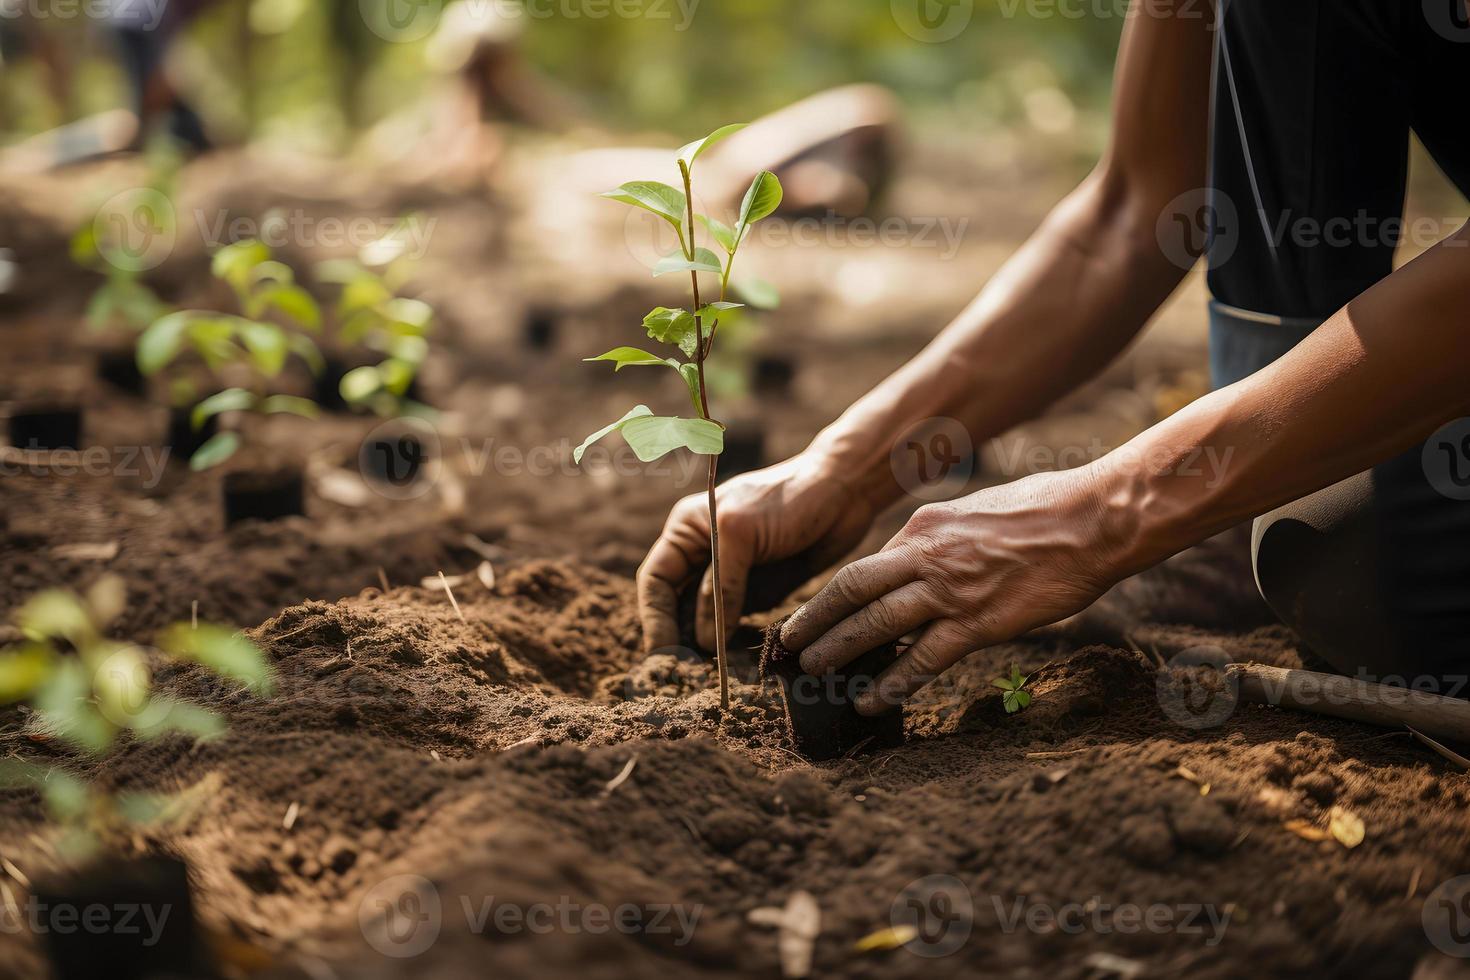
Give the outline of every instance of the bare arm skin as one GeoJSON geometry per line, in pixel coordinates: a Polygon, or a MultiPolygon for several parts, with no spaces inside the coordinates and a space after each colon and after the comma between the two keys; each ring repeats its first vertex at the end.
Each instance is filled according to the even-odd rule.
{"type": "MultiPolygon", "coordinates": [[[[976,299],[932,344],[821,433],[806,452],[773,468],[730,480],[719,491],[726,622],[736,623],[752,567],[794,558],[809,577],[838,560],[860,542],[876,514],[902,494],[888,465],[890,447],[913,423],[937,416],[957,418],[977,443],[1031,417],[1102,369],[1136,334],[1186,274],[1163,254],[1156,239],[1156,221],[1170,200],[1205,183],[1212,29],[1206,6],[1172,0],[1140,0],[1123,36],[1115,82],[1115,117],[1111,149],[1092,175],[1062,203],[976,299]]],[[[708,565],[708,509],[701,494],[679,502],[637,575],[646,649],[677,644],[677,594],[708,565]]],[[[696,624],[701,645],[714,646],[712,585],[706,573],[698,598],[696,624]]]]}
{"type": "Polygon", "coordinates": [[[1421,441],[1443,423],[1470,411],[1470,225],[1344,307],[1289,354],[1251,377],[1208,396],[1093,464],[1063,473],[1045,474],[920,510],[880,553],[850,565],[789,620],[782,637],[813,673],[836,669],[867,649],[921,627],[920,637],[857,705],[866,714],[888,710],[969,652],[1078,612],[1115,582],[1225,528],[1361,471],[1421,441]],[[1202,448],[1227,463],[1220,473],[1193,464],[1202,448]]]}

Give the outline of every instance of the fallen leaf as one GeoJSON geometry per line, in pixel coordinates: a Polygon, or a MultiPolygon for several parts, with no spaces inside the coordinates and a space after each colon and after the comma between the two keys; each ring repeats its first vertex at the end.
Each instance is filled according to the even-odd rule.
{"type": "Polygon", "coordinates": [[[359,475],[340,469],[333,468],[324,470],[316,475],[314,488],[317,494],[324,499],[342,506],[353,508],[360,508],[369,504],[373,498],[373,492],[359,475]]]}
{"type": "Polygon", "coordinates": [[[1283,825],[1286,829],[1309,841],[1318,842],[1326,840],[1331,836],[1326,829],[1319,827],[1307,820],[1298,818],[1286,821],[1283,825]]]}
{"type": "Polygon", "coordinates": [[[853,947],[856,952],[884,951],[900,948],[918,936],[916,927],[909,925],[903,925],[878,930],[869,934],[856,942],[853,947]]]}
{"type": "Polygon", "coordinates": [[[496,582],[496,577],[493,565],[489,560],[484,560],[477,566],[475,574],[483,586],[490,591],[494,590],[496,582]]]}
{"type": "Polygon", "coordinates": [[[1140,961],[1104,952],[1097,952],[1088,955],[1084,961],[1084,965],[1107,974],[1124,978],[1128,980],[1142,975],[1147,965],[1140,961]]]}
{"type": "Polygon", "coordinates": [[[107,542],[84,542],[56,545],[51,548],[51,553],[54,558],[84,561],[109,561],[116,557],[121,547],[116,540],[107,542]]]}
{"type": "Polygon", "coordinates": [[[1340,806],[1335,806],[1330,810],[1329,829],[1332,836],[1346,848],[1351,849],[1361,844],[1365,837],[1365,825],[1357,815],[1340,806]]]}

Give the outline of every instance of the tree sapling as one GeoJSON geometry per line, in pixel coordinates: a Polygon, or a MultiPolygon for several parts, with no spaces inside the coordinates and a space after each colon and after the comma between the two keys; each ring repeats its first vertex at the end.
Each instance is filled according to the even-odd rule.
{"type": "MultiPolygon", "coordinates": [[[[321,355],[307,333],[320,331],[321,314],[312,296],[297,284],[291,268],[273,259],[269,248],[257,240],[245,240],[221,248],[212,259],[212,273],[231,286],[243,315],[191,309],[171,313],[153,322],[137,339],[137,362],[145,375],[156,375],[187,351],[193,351],[213,372],[232,368],[254,376],[253,388],[231,387],[203,399],[192,410],[189,421],[196,431],[224,411],[251,411],[262,414],[289,413],[314,418],[317,406],[308,398],[264,392],[264,382],[281,374],[290,353],[299,356],[315,373],[321,369],[321,355]],[[264,318],[273,313],[299,329],[290,331],[264,318]]],[[[190,467],[198,471],[226,462],[241,446],[241,436],[235,431],[221,431],[204,442],[191,456],[190,467]]]]}
{"type": "MultiPolygon", "coordinates": [[[[152,904],[176,911],[159,933],[81,930],[75,935],[44,935],[56,976],[63,978],[110,975],[211,975],[193,918],[186,869],[174,858],[137,856],[132,849],[139,828],[186,819],[218,781],[208,779],[179,794],[133,791],[108,792],[60,767],[13,756],[0,762],[0,785],[36,789],[60,832],[56,847],[67,868],[37,880],[32,890],[38,902],[84,909],[98,903],[152,904]]],[[[224,720],[199,706],[154,692],[144,650],[106,637],[105,629],[126,607],[126,589],[121,579],[105,575],[80,596],[59,589],[36,593],[14,617],[24,639],[0,652],[0,704],[27,703],[25,734],[32,739],[95,761],[110,756],[123,732],[146,741],[174,731],[205,740],[223,733],[224,720]]],[[[224,627],[180,623],[161,632],[157,645],[174,659],[199,663],[257,694],[268,694],[273,682],[264,654],[246,638],[224,627]]]]}
{"type": "Polygon", "coordinates": [[[588,360],[613,362],[615,371],[630,366],[668,366],[679,373],[687,387],[697,418],[656,416],[646,405],[638,405],[620,419],[589,436],[573,453],[578,464],[589,445],[618,430],[641,461],[651,462],[680,447],[709,457],[707,477],[717,665],[722,711],[729,708],[729,685],[724,604],[721,583],[716,487],[718,460],[724,446],[724,427],[710,415],[705,372],[722,315],[743,305],[728,301],[735,255],[754,223],[774,213],[782,199],[781,185],[775,174],[764,171],[755,176],[742,201],[734,227],[695,212],[691,172],[697,159],[710,147],[743,127],[738,124],[724,127],[681,148],[676,155],[683,191],[656,181],[633,181],[602,195],[655,214],[674,228],[680,247],[657,263],[653,276],[688,272],[692,291],[692,309],[657,307],[644,318],[643,325],[650,339],[677,347],[686,359],[659,356],[636,347],[620,347],[588,360]],[[716,276],[718,299],[706,304],[702,298],[700,274],[716,276]],[[703,226],[724,255],[696,244],[696,221],[703,226]]]}

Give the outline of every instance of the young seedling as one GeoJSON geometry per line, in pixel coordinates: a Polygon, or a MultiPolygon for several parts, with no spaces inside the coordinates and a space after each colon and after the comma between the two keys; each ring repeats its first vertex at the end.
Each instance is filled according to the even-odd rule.
{"type": "Polygon", "coordinates": [[[1006,713],[1011,714],[1021,711],[1028,707],[1032,700],[1032,694],[1023,689],[1029,680],[1029,676],[1022,676],[1017,665],[1013,663],[1008,677],[1002,677],[992,681],[993,685],[1003,691],[1003,706],[1006,713]]]}
{"type": "MultiPolygon", "coordinates": [[[[321,370],[323,358],[307,333],[319,332],[322,318],[314,299],[296,283],[291,268],[273,259],[269,248],[257,240],[247,240],[222,247],[212,259],[212,273],[232,288],[243,315],[188,309],[166,315],[149,326],[138,338],[137,358],[140,369],[151,377],[191,349],[214,372],[232,365],[256,376],[256,389],[282,372],[289,354],[297,354],[314,373],[321,370]],[[273,314],[299,329],[289,330],[264,318],[273,314]]],[[[227,411],[252,411],[263,414],[286,413],[315,417],[318,409],[309,399],[236,387],[213,394],[196,405],[190,419],[196,431],[211,417],[227,411]]],[[[194,470],[208,469],[229,459],[242,445],[239,433],[226,431],[209,438],[194,454],[189,463],[194,470]]]]}
{"type": "MultiPolygon", "coordinates": [[[[654,213],[674,228],[680,247],[657,263],[653,276],[688,272],[692,291],[691,309],[657,307],[642,320],[649,339],[677,347],[685,359],[665,357],[634,347],[620,347],[588,360],[613,362],[615,372],[629,366],[667,366],[680,374],[687,387],[696,418],[656,416],[646,405],[637,405],[620,419],[589,436],[573,453],[579,464],[588,446],[618,430],[642,462],[651,462],[680,447],[709,457],[707,478],[717,666],[722,710],[729,709],[729,686],[724,605],[721,581],[716,487],[718,459],[724,447],[724,428],[710,413],[705,372],[721,316],[744,305],[728,301],[735,255],[754,224],[776,211],[783,196],[778,178],[766,170],[756,175],[743,199],[734,226],[695,212],[691,172],[697,159],[710,147],[743,127],[738,124],[724,127],[681,148],[676,155],[683,191],[656,181],[630,182],[602,196],[654,213]],[[716,277],[718,299],[705,304],[701,288],[700,274],[716,277]],[[701,223],[724,256],[696,243],[696,222],[701,223]]],[[[750,289],[768,306],[772,298],[764,284],[750,289]]]]}
{"type": "Polygon", "coordinates": [[[410,276],[413,264],[406,251],[405,220],[383,238],[364,247],[355,259],[335,259],[316,265],[317,278],[342,287],[335,310],[338,322],[337,339],[345,346],[363,346],[384,356],[378,364],[361,366],[344,373],[339,384],[339,394],[349,406],[368,409],[383,418],[430,414],[426,407],[406,398],[429,351],[427,336],[433,326],[434,310],[422,300],[397,295],[410,276]]]}
{"type": "MultiPolygon", "coordinates": [[[[0,703],[26,702],[29,706],[28,735],[97,759],[108,756],[124,731],[143,740],[174,731],[206,739],[224,731],[224,721],[204,708],[154,692],[145,652],[134,645],[105,637],[105,629],[126,607],[126,589],[121,579],[107,575],[80,596],[56,589],[35,594],[20,608],[14,620],[25,639],[0,652],[0,703]]],[[[41,793],[54,820],[65,829],[62,847],[78,857],[89,855],[101,845],[113,846],[127,840],[133,826],[167,816],[177,801],[167,795],[123,792],[111,795],[60,769],[12,758],[0,763],[0,783],[33,787],[41,793]]],[[[263,653],[246,638],[224,627],[183,623],[164,629],[157,646],[176,660],[197,662],[263,696],[272,689],[272,676],[263,653]]]]}

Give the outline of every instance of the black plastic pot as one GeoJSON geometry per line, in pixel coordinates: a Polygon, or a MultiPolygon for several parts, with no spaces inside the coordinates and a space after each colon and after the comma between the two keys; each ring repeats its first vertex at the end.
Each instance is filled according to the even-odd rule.
{"type": "Polygon", "coordinates": [[[48,954],[55,980],[93,980],[98,977],[135,980],[169,977],[211,977],[215,975],[194,915],[186,868],[182,862],[170,858],[152,857],[132,860],[110,859],[48,882],[38,881],[32,893],[33,907],[26,918],[48,954]]]}
{"type": "Polygon", "coordinates": [[[195,429],[192,424],[191,410],[186,408],[176,408],[171,410],[164,445],[169,453],[168,459],[186,465],[197,450],[218,432],[218,415],[210,416],[199,429],[195,429]]]}
{"type": "Polygon", "coordinates": [[[359,454],[359,464],[364,477],[376,482],[399,488],[411,486],[421,477],[429,459],[428,452],[421,440],[411,433],[402,432],[382,435],[371,439],[364,444],[359,454]]]}
{"type": "Polygon", "coordinates": [[[99,352],[96,359],[95,372],[98,379],[120,391],[141,398],[147,394],[147,380],[138,366],[135,352],[130,348],[106,349],[99,352]]]}
{"type": "Polygon", "coordinates": [[[777,354],[765,354],[757,357],[752,366],[752,389],[757,394],[769,397],[783,397],[790,393],[796,374],[796,363],[788,356],[777,354]]]}
{"type": "Polygon", "coordinates": [[[758,469],[766,465],[766,433],[757,421],[742,421],[727,422],[724,438],[724,451],[720,456],[718,468],[718,480],[722,482],[732,476],[758,469]]]}
{"type": "Polygon", "coordinates": [[[897,659],[897,648],[890,644],[864,654],[845,667],[842,672],[817,677],[802,671],[798,656],[786,650],[780,643],[779,634],[784,620],[767,628],[761,659],[762,677],[774,676],[779,682],[786,715],[796,750],[805,757],[817,761],[834,759],[853,753],[897,746],[903,742],[903,720],[901,711],[895,710],[877,717],[860,716],[853,705],[854,699],[873,684],[884,669],[897,659]]]}
{"type": "Polygon", "coordinates": [[[36,405],[16,408],[9,417],[8,428],[10,444],[18,449],[43,451],[64,450],[77,450],[81,448],[82,413],[80,408],[73,405],[36,405]]]}
{"type": "Polygon", "coordinates": [[[272,520],[304,514],[305,480],[301,470],[284,468],[264,471],[240,470],[227,473],[223,480],[224,516],[227,527],[245,520],[272,520]]]}
{"type": "Polygon", "coordinates": [[[527,312],[522,328],[522,343],[528,350],[543,352],[552,349],[555,345],[558,332],[558,323],[557,316],[553,311],[543,308],[534,308],[527,312]]]}

